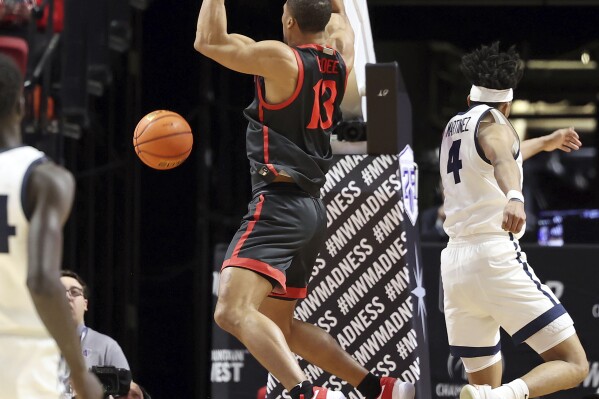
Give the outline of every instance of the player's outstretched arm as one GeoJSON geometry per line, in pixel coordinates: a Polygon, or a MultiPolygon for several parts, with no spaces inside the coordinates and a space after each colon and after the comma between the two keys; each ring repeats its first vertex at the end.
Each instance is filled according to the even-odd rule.
{"type": "Polygon", "coordinates": [[[198,18],[194,48],[199,52],[226,67],[235,71],[243,73],[262,76],[276,80],[279,78],[286,79],[298,69],[295,56],[290,48],[282,42],[274,41],[266,41],[256,42],[251,38],[237,34],[228,34],[227,29],[227,21],[224,0],[203,0],[198,18]]]}
{"type": "Polygon", "coordinates": [[[51,163],[36,166],[28,181],[26,191],[27,200],[25,207],[31,216],[28,243],[28,266],[27,285],[34,304],[42,321],[58,345],[70,368],[73,385],[79,397],[87,399],[100,399],[103,395],[103,390],[97,379],[88,372],[82,356],[80,342],[67,300],[64,287],[60,281],[60,271],[62,258],[63,236],[62,229],[71,209],[74,193],[74,181],[72,175],[64,169],[51,163]]]}
{"type": "Polygon", "coordinates": [[[542,151],[550,152],[558,149],[567,152],[579,150],[582,145],[578,134],[573,127],[566,128],[559,129],[547,135],[536,138],[525,140],[521,143],[521,150],[524,161],[542,151]]]}
{"type": "Polygon", "coordinates": [[[355,36],[348,17],[346,14],[343,0],[331,0],[332,12],[330,20],[326,27],[326,32],[328,36],[327,44],[341,53],[348,67],[348,71],[353,68],[354,58],[354,46],[355,36]]]}

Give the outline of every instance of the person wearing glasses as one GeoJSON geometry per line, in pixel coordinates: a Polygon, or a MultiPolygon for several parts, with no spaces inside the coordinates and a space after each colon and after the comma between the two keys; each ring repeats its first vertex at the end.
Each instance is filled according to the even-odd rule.
{"type": "MultiPolygon", "coordinates": [[[[77,326],[77,330],[81,341],[82,353],[87,367],[98,366],[112,366],[121,369],[130,370],[130,366],[122,349],[118,343],[111,337],[96,331],[85,325],[84,317],[88,307],[89,290],[84,280],[76,273],[70,270],[61,270],[61,281],[66,291],[66,295],[68,300],[73,318],[77,326]]],[[[129,395],[116,398],[117,399],[138,398],[143,399],[150,396],[144,394],[140,386],[131,380],[129,395]]],[[[113,399],[112,395],[108,398],[113,399]]]]}
{"type": "Polygon", "coordinates": [[[117,368],[130,370],[129,364],[123,351],[117,342],[112,338],[104,334],[100,333],[85,325],[84,317],[85,313],[88,309],[88,289],[86,284],[82,278],[76,273],[70,270],[62,270],[60,279],[66,290],[66,294],[68,299],[73,317],[75,321],[81,342],[82,351],[87,367],[98,366],[113,366],[117,368]]]}

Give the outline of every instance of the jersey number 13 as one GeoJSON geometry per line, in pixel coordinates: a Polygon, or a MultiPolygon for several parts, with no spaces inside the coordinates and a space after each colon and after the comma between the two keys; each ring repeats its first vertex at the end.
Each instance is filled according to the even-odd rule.
{"type": "Polygon", "coordinates": [[[323,129],[327,129],[331,127],[333,123],[334,102],[337,95],[336,81],[332,80],[326,80],[320,79],[313,87],[315,98],[312,111],[311,119],[307,127],[309,129],[315,129],[319,128],[323,129]],[[325,95],[328,90],[330,96],[325,100],[325,95]],[[323,114],[326,115],[326,121],[322,119],[323,114]]]}

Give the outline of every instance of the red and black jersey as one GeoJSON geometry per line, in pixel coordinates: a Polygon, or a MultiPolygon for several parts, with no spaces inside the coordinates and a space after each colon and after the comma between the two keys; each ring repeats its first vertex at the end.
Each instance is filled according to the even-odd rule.
{"type": "Polygon", "coordinates": [[[270,104],[266,102],[264,77],[255,76],[255,99],[243,113],[249,122],[247,130],[247,154],[250,161],[253,190],[257,189],[270,183],[282,171],[291,176],[301,188],[315,197],[320,197],[320,189],[326,181],[325,174],[330,166],[332,155],[330,143],[330,133],[341,117],[340,105],[345,92],[347,73],[347,68],[340,54],[334,49],[314,44],[291,47],[295,54],[299,69],[296,89],[290,99],[278,104],[270,104]]]}

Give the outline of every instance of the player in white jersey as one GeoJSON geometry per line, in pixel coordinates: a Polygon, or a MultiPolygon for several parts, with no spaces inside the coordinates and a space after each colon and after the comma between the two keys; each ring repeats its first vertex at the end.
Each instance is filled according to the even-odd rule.
{"type": "Polygon", "coordinates": [[[72,378],[79,398],[98,399],[102,397],[102,388],[97,379],[87,371],[81,352],[80,343],[59,276],[62,253],[62,227],[70,212],[74,191],[73,177],[68,171],[47,160],[42,152],[22,144],[20,127],[24,109],[22,93],[23,80],[18,68],[10,58],[0,53],[0,399],[59,399],[59,361],[61,352],[72,371],[72,378]]]}
{"type": "Polygon", "coordinates": [[[539,152],[559,149],[566,151],[577,150],[581,144],[574,129],[562,129],[541,138],[521,142],[508,120],[513,92],[522,75],[522,64],[513,47],[505,52],[499,51],[499,42],[484,46],[462,57],[462,70],[472,86],[468,101],[470,108],[451,119],[444,131],[440,151],[440,171],[444,192],[445,230],[449,237],[448,245],[441,254],[441,273],[443,282],[445,316],[451,354],[462,359],[470,382],[461,390],[460,399],[527,399],[574,387],[582,381],[588,372],[588,362],[569,315],[549,288],[541,283],[528,263],[518,241],[523,233],[526,218],[522,190],[522,160],[539,152]],[[526,342],[545,362],[520,378],[501,386],[502,369],[499,327],[510,334],[516,343],[526,342]]]}

